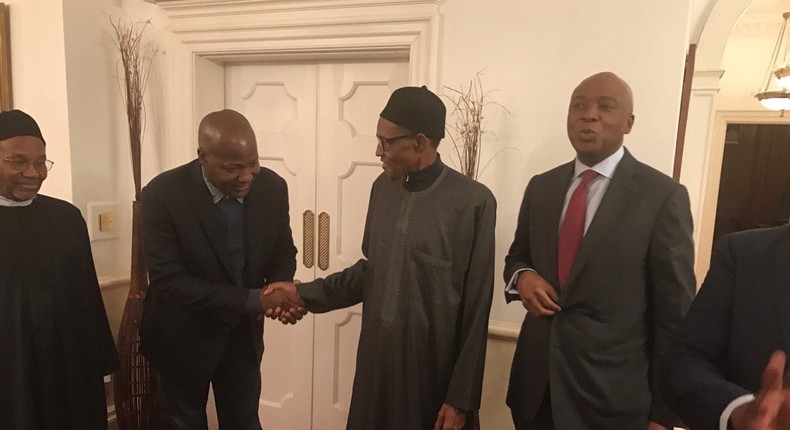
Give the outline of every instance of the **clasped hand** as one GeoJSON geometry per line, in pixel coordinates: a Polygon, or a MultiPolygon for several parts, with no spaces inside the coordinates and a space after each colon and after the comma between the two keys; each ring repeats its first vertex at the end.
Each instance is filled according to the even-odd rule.
{"type": "Polygon", "coordinates": [[[562,309],[557,303],[558,295],[555,289],[542,277],[532,270],[527,270],[520,273],[516,282],[521,302],[528,312],[538,316],[550,316],[562,309]]]}
{"type": "Polygon", "coordinates": [[[266,316],[273,319],[277,319],[284,324],[295,324],[299,320],[307,313],[304,302],[299,295],[293,282],[273,282],[263,289],[259,298],[261,306],[266,316]]]}

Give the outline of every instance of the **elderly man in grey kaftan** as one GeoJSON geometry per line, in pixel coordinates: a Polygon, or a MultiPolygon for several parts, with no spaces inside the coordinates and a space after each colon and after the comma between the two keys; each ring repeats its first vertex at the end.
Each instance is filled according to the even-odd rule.
{"type": "Polygon", "coordinates": [[[354,384],[347,429],[455,429],[472,428],[475,410],[479,409],[486,345],[488,319],[492,297],[494,257],[495,198],[486,187],[445,166],[436,152],[436,147],[444,134],[445,107],[437,96],[425,88],[405,87],[393,93],[378,122],[377,135],[379,142],[376,153],[381,158],[385,172],[373,183],[362,246],[364,258],[341,272],[296,287],[310,312],[325,312],[363,302],[364,308],[354,384]]]}

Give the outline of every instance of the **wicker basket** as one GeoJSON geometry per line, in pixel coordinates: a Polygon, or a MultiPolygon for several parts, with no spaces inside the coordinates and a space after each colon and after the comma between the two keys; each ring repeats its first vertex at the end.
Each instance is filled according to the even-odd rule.
{"type": "Polygon", "coordinates": [[[140,203],[136,200],[132,205],[133,211],[132,234],[131,277],[129,294],[125,305],[118,337],[117,345],[121,366],[114,378],[114,391],[117,422],[120,430],[152,430],[162,428],[157,400],[154,374],[147,360],[139,351],[140,340],[139,335],[139,328],[145,302],[145,296],[148,287],[147,274],[143,259],[143,246],[141,234],[141,224],[140,203]]]}

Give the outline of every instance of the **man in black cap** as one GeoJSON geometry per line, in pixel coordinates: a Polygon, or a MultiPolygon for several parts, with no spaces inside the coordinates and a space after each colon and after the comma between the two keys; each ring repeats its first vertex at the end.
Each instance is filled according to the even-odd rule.
{"type": "Polygon", "coordinates": [[[384,173],[373,183],[362,244],[363,258],[351,267],[322,279],[296,286],[309,311],[320,313],[364,302],[364,309],[353,391],[347,428],[355,430],[450,429],[472,428],[474,412],[479,409],[486,345],[488,319],[492,297],[494,257],[495,198],[486,187],[445,166],[437,153],[437,146],[444,135],[445,108],[441,100],[426,88],[406,87],[394,91],[378,122],[376,155],[383,161],[384,173]]]}
{"type": "Polygon", "coordinates": [[[45,143],[40,130],[33,118],[21,111],[0,112],[0,388],[0,429],[96,430],[108,428],[103,377],[118,369],[118,360],[96,277],[86,226],[79,210],[67,202],[37,194],[53,163],[46,158],[45,143]]]}

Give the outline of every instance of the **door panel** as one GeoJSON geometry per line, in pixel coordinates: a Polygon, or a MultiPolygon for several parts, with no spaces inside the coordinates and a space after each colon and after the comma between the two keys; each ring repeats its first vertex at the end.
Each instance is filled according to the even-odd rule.
{"type": "MultiPolygon", "coordinates": [[[[247,117],[255,131],[261,164],[279,174],[288,182],[292,234],[299,253],[296,260],[302,262],[304,228],[303,212],[315,209],[315,161],[316,65],[253,65],[227,65],[225,96],[226,107],[239,111],[247,117]]],[[[312,395],[313,316],[309,315],[295,326],[286,326],[271,320],[265,321],[264,339],[265,349],[262,366],[261,422],[266,429],[279,430],[311,430],[311,419],[312,395]]],[[[296,279],[313,279],[314,271],[298,263],[296,279]]]]}
{"type": "MultiPolygon", "coordinates": [[[[379,113],[393,90],[408,82],[408,62],[404,60],[391,62],[263,64],[235,64],[226,66],[225,105],[246,115],[255,130],[262,164],[278,173],[288,182],[291,220],[295,243],[300,253],[297,257],[297,278],[306,281],[342,270],[362,257],[361,244],[371,184],[382,171],[380,162],[375,155],[376,144],[375,131],[379,113]],[[310,256],[316,265],[306,266],[304,257],[305,231],[312,232],[315,254],[310,256]],[[303,215],[308,210],[314,214],[314,229],[305,229],[303,215]],[[319,227],[321,218],[326,218],[328,240],[320,240],[319,227]],[[329,265],[318,268],[323,260],[329,265]]],[[[353,381],[362,307],[358,306],[318,315],[309,315],[295,326],[282,326],[278,323],[267,322],[264,336],[266,345],[262,367],[261,420],[267,430],[340,430],[345,428],[353,381]]]]}
{"type": "MultiPolygon", "coordinates": [[[[319,65],[317,140],[317,212],[330,213],[329,266],[326,270],[317,269],[317,277],[325,276],[350,266],[362,257],[361,245],[371,185],[382,171],[380,160],[375,156],[376,144],[375,132],[379,115],[393,90],[408,83],[408,66],[405,62],[324,64],[319,65]]],[[[314,429],[344,429],[347,418],[361,322],[362,304],[315,316],[315,338],[314,429]]]]}

